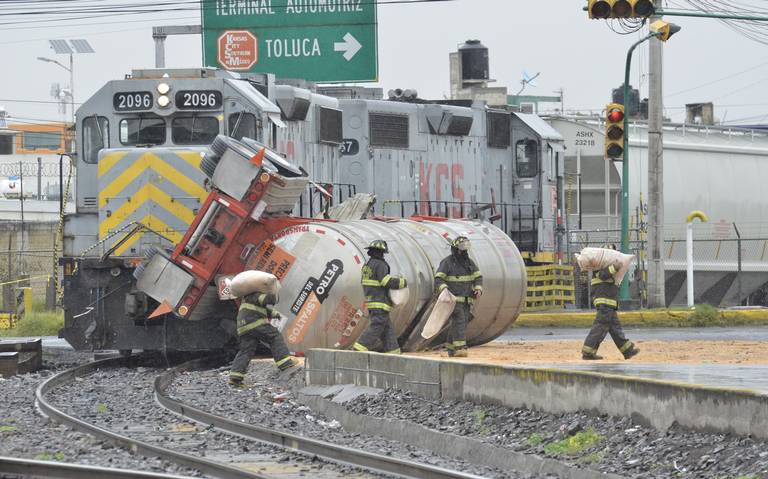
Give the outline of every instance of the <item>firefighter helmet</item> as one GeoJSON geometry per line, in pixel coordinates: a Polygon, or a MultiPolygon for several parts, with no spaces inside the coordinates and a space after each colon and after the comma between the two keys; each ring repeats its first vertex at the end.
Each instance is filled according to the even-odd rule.
{"type": "Polygon", "coordinates": [[[470,242],[468,238],[464,236],[460,236],[451,241],[451,246],[459,250],[463,251],[467,251],[470,246],[470,242]]]}
{"type": "Polygon", "coordinates": [[[377,250],[381,250],[384,253],[388,253],[388,246],[386,241],[382,240],[373,240],[367,248],[369,250],[373,249],[377,250]]]}

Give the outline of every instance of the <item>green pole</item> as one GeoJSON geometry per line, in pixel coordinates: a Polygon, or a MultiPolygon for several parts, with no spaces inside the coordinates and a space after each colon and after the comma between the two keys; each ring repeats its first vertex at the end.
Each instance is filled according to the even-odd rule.
{"type": "MultiPolygon", "coordinates": [[[[632,54],[636,47],[642,43],[658,35],[658,33],[651,33],[633,44],[627,52],[623,90],[624,122],[623,158],[622,165],[622,199],[621,222],[621,251],[626,254],[629,254],[629,112],[629,85],[632,54]]],[[[620,300],[630,300],[629,287],[629,279],[625,275],[620,288],[620,300]]]]}
{"type": "Polygon", "coordinates": [[[656,10],[654,15],[661,16],[674,16],[700,18],[709,18],[731,20],[765,21],[768,21],[768,16],[741,15],[737,14],[722,14],[718,13],[696,12],[665,10],[656,10]]]}

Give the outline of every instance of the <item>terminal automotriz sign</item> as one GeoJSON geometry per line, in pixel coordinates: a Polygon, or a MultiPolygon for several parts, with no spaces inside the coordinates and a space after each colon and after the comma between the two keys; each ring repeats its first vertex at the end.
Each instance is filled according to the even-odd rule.
{"type": "Polygon", "coordinates": [[[284,78],[302,78],[318,82],[377,81],[377,32],[375,0],[202,0],[203,49],[204,65],[239,71],[268,72],[284,78]]]}

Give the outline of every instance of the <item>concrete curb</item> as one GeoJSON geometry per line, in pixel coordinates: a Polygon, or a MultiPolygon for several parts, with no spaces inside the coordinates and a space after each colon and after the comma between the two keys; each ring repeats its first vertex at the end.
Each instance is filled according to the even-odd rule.
{"type": "Polygon", "coordinates": [[[352,384],[382,389],[393,388],[411,391],[423,397],[440,400],[459,400],[510,407],[519,407],[557,413],[584,411],[621,417],[630,417],[638,423],[665,430],[675,423],[697,431],[733,434],[768,439],[768,396],[745,390],[708,387],[642,378],[635,378],[591,372],[476,364],[457,361],[345,351],[315,349],[308,351],[305,372],[307,385],[325,385],[352,384]]]}
{"type": "MultiPolygon", "coordinates": [[[[595,311],[567,311],[559,310],[550,312],[522,313],[514,323],[515,327],[583,327],[591,324],[595,316],[595,311]]],[[[685,324],[691,312],[684,310],[638,310],[636,311],[618,311],[620,321],[626,326],[673,327],[690,327],[685,324]]],[[[733,310],[719,310],[719,316],[722,321],[736,325],[768,325],[768,308],[763,309],[733,310]]],[[[721,326],[716,323],[711,326],[721,326]]]]}
{"type": "Polygon", "coordinates": [[[509,449],[495,446],[478,440],[447,433],[438,432],[421,425],[398,419],[370,417],[349,412],[344,406],[325,399],[319,395],[310,395],[299,392],[298,400],[315,411],[322,413],[339,421],[346,431],[382,437],[404,443],[445,456],[462,459],[473,464],[506,470],[512,470],[538,477],[548,474],[565,479],[591,479],[597,477],[609,479],[620,479],[624,477],[591,469],[574,467],[557,460],[544,458],[537,455],[520,453],[509,449]]]}

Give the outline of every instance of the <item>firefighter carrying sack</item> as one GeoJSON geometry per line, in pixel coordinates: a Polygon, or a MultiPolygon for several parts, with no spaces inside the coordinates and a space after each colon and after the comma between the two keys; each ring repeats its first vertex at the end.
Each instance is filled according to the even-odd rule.
{"type": "Polygon", "coordinates": [[[280,288],[280,284],[277,278],[272,274],[261,271],[253,270],[247,270],[236,275],[231,281],[230,286],[231,294],[236,297],[242,297],[254,293],[278,294],[280,288]]]}
{"type": "Polygon", "coordinates": [[[634,255],[627,255],[613,249],[586,247],[579,253],[574,254],[575,259],[581,270],[586,271],[598,271],[612,264],[618,264],[619,268],[617,272],[614,276],[615,284],[620,284],[628,271],[635,257],[634,255]]]}
{"type": "Polygon", "coordinates": [[[456,299],[454,295],[446,288],[440,293],[427,321],[422,329],[421,336],[426,339],[430,339],[436,336],[443,330],[451,315],[455,307],[456,299]]]}

